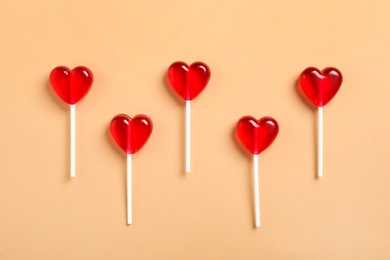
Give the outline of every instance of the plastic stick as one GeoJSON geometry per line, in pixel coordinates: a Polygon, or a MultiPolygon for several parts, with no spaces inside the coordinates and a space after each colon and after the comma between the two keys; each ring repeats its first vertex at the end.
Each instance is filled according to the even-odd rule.
{"type": "Polygon", "coordinates": [[[191,104],[189,100],[187,100],[186,103],[186,172],[189,173],[190,171],[191,165],[190,167],[191,161],[191,154],[190,156],[191,150],[191,104]]]}
{"type": "Polygon", "coordinates": [[[260,227],[260,200],[259,187],[258,168],[258,156],[256,153],[253,157],[253,163],[254,169],[253,167],[254,176],[254,180],[253,178],[254,184],[254,194],[255,212],[255,225],[256,227],[260,227]]]}
{"type": "Polygon", "coordinates": [[[318,154],[317,152],[318,157],[317,161],[318,171],[318,177],[322,177],[323,175],[323,107],[318,107],[318,154]]]}
{"type": "Polygon", "coordinates": [[[127,154],[127,224],[130,225],[132,224],[132,156],[131,154],[127,154]]]}
{"type": "Polygon", "coordinates": [[[76,153],[76,119],[75,104],[71,105],[70,106],[70,177],[75,177],[76,173],[75,173],[76,153]]]}

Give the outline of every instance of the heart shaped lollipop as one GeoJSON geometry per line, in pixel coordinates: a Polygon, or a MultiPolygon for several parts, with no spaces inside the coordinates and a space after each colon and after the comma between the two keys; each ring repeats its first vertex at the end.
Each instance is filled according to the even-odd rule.
{"type": "Polygon", "coordinates": [[[190,120],[190,106],[191,108],[190,102],[195,98],[203,91],[207,84],[209,80],[210,76],[210,71],[207,65],[201,62],[195,62],[189,66],[183,62],[175,62],[169,66],[167,78],[170,84],[177,94],[185,100],[186,100],[186,172],[190,172],[190,143],[190,120]]]}
{"type": "Polygon", "coordinates": [[[72,70],[64,66],[60,66],[53,69],[50,74],[50,82],[52,87],[55,92],[62,100],[70,105],[70,176],[75,178],[75,171],[76,151],[75,147],[76,133],[76,121],[75,104],[81,100],[89,91],[92,85],[93,81],[93,75],[91,71],[87,68],[83,66],[76,67],[72,70]]]}
{"type": "Polygon", "coordinates": [[[318,144],[317,147],[318,150],[317,155],[317,177],[323,176],[323,108],[336,94],[339,90],[341,86],[343,79],[341,72],[337,69],[332,67],[328,67],[321,71],[316,68],[312,67],[308,67],[300,74],[298,82],[301,90],[311,103],[318,107],[318,124],[317,131],[318,129],[317,139],[318,144]]]}
{"type": "Polygon", "coordinates": [[[258,155],[260,153],[270,146],[275,139],[279,131],[279,127],[277,121],[270,117],[264,117],[258,120],[250,116],[244,116],[238,121],[236,131],[238,137],[241,142],[246,149],[252,154],[258,155]]]}
{"type": "Polygon", "coordinates": [[[210,76],[210,71],[208,67],[205,63],[199,62],[194,63],[189,66],[183,62],[175,62],[169,67],[168,72],[168,80],[170,84],[177,94],[185,100],[192,100],[198,96],[202,92],[206,86],[209,80],[210,76]]]}
{"type": "Polygon", "coordinates": [[[122,150],[128,154],[133,154],[139,151],[145,144],[149,138],[153,129],[153,125],[151,119],[145,115],[138,115],[132,118],[124,114],[119,114],[112,119],[110,126],[110,131],[113,138],[122,150]]]}
{"type": "Polygon", "coordinates": [[[238,138],[242,144],[253,156],[253,168],[254,196],[255,218],[255,226],[258,227],[260,226],[260,202],[259,195],[258,172],[258,155],[272,144],[278,134],[279,130],[279,126],[275,119],[268,117],[264,117],[258,120],[253,117],[249,116],[243,116],[238,122],[236,126],[236,134],[238,138]]]}
{"type": "Polygon", "coordinates": [[[145,115],[138,115],[132,118],[124,114],[120,114],[115,116],[112,120],[110,124],[110,131],[112,136],[115,141],[119,146],[127,155],[127,222],[129,225],[132,224],[132,155],[140,150],[145,144],[149,138],[152,132],[153,126],[151,119],[145,115]]]}
{"type": "Polygon", "coordinates": [[[343,80],[341,72],[337,68],[328,67],[321,71],[316,68],[312,67],[307,67],[301,74],[299,78],[299,86],[301,90],[304,94],[315,106],[320,107],[325,106],[336,94],[340,88],[343,80]]]}
{"type": "Polygon", "coordinates": [[[58,96],[65,102],[69,104],[75,104],[81,100],[89,91],[92,85],[93,81],[93,75],[91,71],[87,68],[83,66],[79,66],[71,70],[68,67],[60,66],[53,69],[50,75],[50,82],[52,87],[58,96]]]}

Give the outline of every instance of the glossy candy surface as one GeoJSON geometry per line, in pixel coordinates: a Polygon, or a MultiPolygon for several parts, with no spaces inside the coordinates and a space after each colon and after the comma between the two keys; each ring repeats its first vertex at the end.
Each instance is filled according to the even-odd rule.
{"type": "Polygon", "coordinates": [[[51,71],[50,78],[50,82],[52,87],[58,96],[65,102],[72,105],[76,104],[79,101],[88,93],[92,85],[93,81],[93,75],[91,71],[87,68],[83,66],[76,67],[72,70],[64,66],[60,66],[55,68],[51,71]]]}
{"type": "Polygon", "coordinates": [[[343,79],[341,72],[338,69],[330,67],[325,69],[321,71],[313,67],[309,67],[304,70],[301,74],[299,78],[299,86],[303,93],[309,100],[312,103],[316,106],[319,107],[325,106],[337,93],[342,83],[343,79]]]}
{"type": "Polygon", "coordinates": [[[207,65],[201,62],[195,62],[189,66],[183,62],[175,62],[169,67],[168,72],[168,81],[177,94],[185,100],[192,100],[198,96],[202,92],[206,86],[209,80],[210,76],[210,71],[207,65]]]}
{"type": "Polygon", "coordinates": [[[115,116],[112,120],[110,124],[110,131],[113,138],[122,150],[128,154],[133,154],[139,151],[145,144],[149,138],[151,134],[153,127],[152,121],[148,116],[144,115],[137,115],[132,118],[124,114],[120,114],[115,116]]]}
{"type": "Polygon", "coordinates": [[[247,150],[249,152],[252,154],[259,154],[272,144],[276,137],[279,131],[279,127],[277,121],[270,117],[264,117],[258,120],[253,117],[249,116],[243,116],[238,122],[236,128],[236,133],[240,141],[247,150]]]}

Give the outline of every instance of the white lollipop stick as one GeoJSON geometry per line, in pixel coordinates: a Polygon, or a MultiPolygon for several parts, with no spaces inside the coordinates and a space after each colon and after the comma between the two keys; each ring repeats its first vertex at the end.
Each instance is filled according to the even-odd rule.
{"type": "Polygon", "coordinates": [[[255,225],[256,227],[260,227],[260,202],[259,187],[258,168],[258,155],[256,154],[254,154],[253,159],[254,170],[253,168],[254,176],[254,194],[255,212],[255,225]]]}
{"type": "Polygon", "coordinates": [[[190,137],[191,129],[191,107],[190,100],[186,100],[186,172],[189,173],[190,171],[190,162],[191,158],[190,154],[191,150],[190,146],[191,144],[191,135],[190,137]]]}
{"type": "Polygon", "coordinates": [[[76,119],[75,104],[71,105],[70,106],[70,177],[75,177],[75,169],[76,151],[76,147],[75,149],[76,141],[76,119]]]}
{"type": "Polygon", "coordinates": [[[318,107],[318,150],[318,154],[317,152],[318,157],[317,161],[318,171],[318,177],[322,177],[323,175],[323,107],[318,107]]]}
{"type": "Polygon", "coordinates": [[[130,225],[132,224],[132,156],[131,154],[127,154],[127,224],[130,225]]]}

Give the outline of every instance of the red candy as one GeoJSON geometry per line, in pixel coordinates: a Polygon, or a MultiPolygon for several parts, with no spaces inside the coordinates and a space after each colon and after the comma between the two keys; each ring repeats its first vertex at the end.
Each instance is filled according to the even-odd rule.
{"type": "Polygon", "coordinates": [[[338,69],[330,67],[325,69],[321,71],[313,67],[309,67],[304,70],[301,74],[299,78],[299,86],[304,94],[310,101],[312,103],[318,107],[323,107],[335,96],[339,89],[342,83],[343,78],[341,73],[338,69]]]}
{"type": "Polygon", "coordinates": [[[133,119],[124,114],[120,114],[115,116],[112,120],[110,124],[110,131],[113,138],[123,151],[129,154],[133,154],[139,151],[145,144],[149,138],[151,134],[153,127],[152,121],[148,116],[144,115],[136,115],[133,119]]]}
{"type": "Polygon", "coordinates": [[[82,66],[77,67],[72,70],[64,66],[60,66],[53,69],[50,75],[50,81],[51,85],[58,96],[65,102],[72,105],[76,104],[79,101],[88,93],[92,85],[93,81],[93,75],[91,71],[87,68],[82,66]]]}
{"type": "Polygon", "coordinates": [[[270,117],[264,117],[258,120],[253,117],[249,116],[243,116],[238,122],[236,128],[236,133],[239,139],[245,148],[252,154],[257,155],[263,151],[272,144],[276,137],[279,131],[279,127],[277,121],[270,117]]]}
{"type": "Polygon", "coordinates": [[[192,100],[198,96],[202,92],[206,86],[209,80],[210,76],[210,71],[207,65],[201,62],[195,62],[189,66],[183,62],[175,62],[169,67],[168,72],[168,80],[170,84],[177,94],[181,96],[185,100],[192,100]]]}

